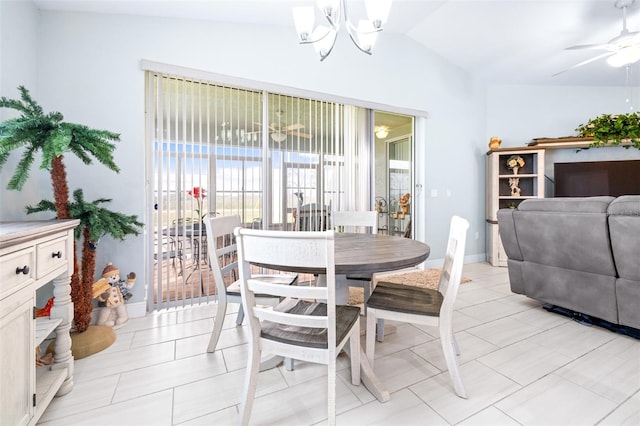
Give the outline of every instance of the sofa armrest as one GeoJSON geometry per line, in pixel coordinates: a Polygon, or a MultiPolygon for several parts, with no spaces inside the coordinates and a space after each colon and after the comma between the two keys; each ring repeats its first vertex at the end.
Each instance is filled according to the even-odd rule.
{"type": "Polygon", "coordinates": [[[523,257],[518,242],[515,227],[514,215],[515,209],[500,209],[497,213],[499,232],[502,243],[508,258],[510,259],[522,261],[523,257]]]}

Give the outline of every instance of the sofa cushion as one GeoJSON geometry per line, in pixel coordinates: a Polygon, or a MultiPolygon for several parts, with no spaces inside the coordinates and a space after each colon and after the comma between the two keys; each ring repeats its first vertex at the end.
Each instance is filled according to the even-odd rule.
{"type": "MultiPolygon", "coordinates": [[[[606,210],[598,213],[537,210],[519,210],[513,213],[518,244],[524,260],[528,262],[596,274],[608,275],[612,277],[617,276],[611,248],[606,210]]],[[[565,206],[565,203],[557,203],[558,207],[565,206]]]]}
{"type": "Polygon", "coordinates": [[[600,213],[606,213],[609,205],[615,198],[608,196],[601,196],[597,197],[548,198],[540,199],[531,199],[525,200],[518,205],[518,211],[539,211],[562,212],[600,213]]]}

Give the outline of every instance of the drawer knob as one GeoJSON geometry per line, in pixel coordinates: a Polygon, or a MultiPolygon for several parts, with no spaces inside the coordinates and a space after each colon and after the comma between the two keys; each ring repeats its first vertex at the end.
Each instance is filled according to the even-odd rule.
{"type": "Polygon", "coordinates": [[[60,251],[56,251],[58,252],[53,252],[52,254],[52,258],[56,258],[61,259],[62,255],[62,252],[60,251]]]}
{"type": "Polygon", "coordinates": [[[26,265],[22,268],[17,267],[16,270],[16,275],[18,275],[21,273],[25,275],[27,275],[29,272],[29,267],[30,266],[26,265]]]}

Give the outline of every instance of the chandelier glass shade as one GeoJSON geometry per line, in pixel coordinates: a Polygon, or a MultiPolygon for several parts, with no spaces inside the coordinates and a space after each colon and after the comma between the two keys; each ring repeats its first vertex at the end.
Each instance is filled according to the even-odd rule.
{"type": "Polygon", "coordinates": [[[377,34],[382,28],[388,17],[392,0],[365,0],[365,4],[368,20],[359,20],[357,26],[348,19],[346,0],[317,0],[317,6],[324,16],[328,25],[321,25],[315,26],[315,8],[311,6],[297,7],[293,8],[294,21],[300,44],[312,44],[322,61],[330,54],[334,46],[340,26],[343,20],[348,33],[352,41],[360,51],[370,55],[377,39],[377,34]]]}

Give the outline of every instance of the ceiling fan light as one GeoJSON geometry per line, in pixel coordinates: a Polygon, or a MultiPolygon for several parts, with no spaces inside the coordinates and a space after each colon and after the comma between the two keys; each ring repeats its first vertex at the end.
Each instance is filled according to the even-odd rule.
{"type": "Polygon", "coordinates": [[[278,132],[272,132],[270,136],[274,141],[280,143],[285,141],[287,137],[286,133],[278,132]]]}
{"type": "Polygon", "coordinates": [[[390,130],[388,126],[380,125],[382,126],[375,126],[374,129],[375,134],[377,138],[382,139],[386,138],[388,135],[390,130]]]}
{"type": "Polygon", "coordinates": [[[630,46],[620,50],[620,51],[615,54],[607,58],[607,62],[610,66],[617,67],[621,67],[629,65],[634,63],[640,60],[640,46],[630,46]]]}

